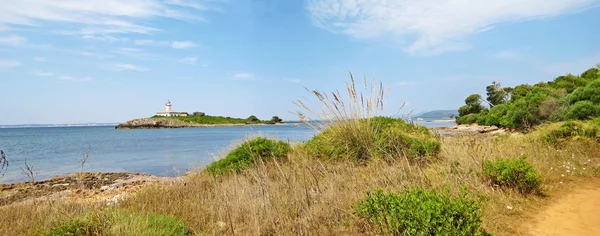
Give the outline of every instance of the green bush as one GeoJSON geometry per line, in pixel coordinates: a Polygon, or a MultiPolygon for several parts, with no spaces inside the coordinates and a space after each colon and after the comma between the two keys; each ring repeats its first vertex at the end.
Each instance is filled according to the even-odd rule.
{"type": "Polygon", "coordinates": [[[568,118],[573,119],[584,120],[600,116],[600,106],[594,104],[590,101],[580,101],[572,105],[567,115],[568,118]]]}
{"type": "Polygon", "coordinates": [[[496,185],[501,187],[516,188],[521,193],[525,194],[537,191],[541,182],[541,176],[531,165],[526,159],[526,157],[522,157],[515,159],[498,159],[494,161],[486,161],[484,164],[484,173],[492,185],[496,185]]]}
{"type": "Polygon", "coordinates": [[[354,120],[337,122],[333,124],[304,144],[301,148],[316,158],[366,161],[372,158],[393,158],[406,157],[410,159],[431,157],[436,155],[440,152],[441,145],[426,127],[408,124],[401,119],[386,117],[375,117],[368,119],[354,120]]]}
{"type": "Polygon", "coordinates": [[[58,224],[49,230],[35,233],[34,236],[53,236],[57,235],[66,236],[95,235],[103,235],[104,229],[99,222],[94,222],[91,220],[74,219],[58,224]]]}
{"type": "Polygon", "coordinates": [[[478,120],[480,116],[480,114],[476,113],[472,114],[469,114],[462,116],[457,117],[456,120],[457,124],[470,124],[477,123],[478,120]]]}
{"type": "Polygon", "coordinates": [[[465,189],[457,198],[452,198],[448,191],[426,190],[417,187],[412,189],[406,189],[398,194],[394,193],[386,193],[380,189],[369,192],[366,198],[361,200],[355,207],[355,214],[364,219],[379,226],[382,234],[397,235],[488,235],[485,231],[481,229],[482,218],[477,213],[480,208],[478,203],[468,198],[465,189]]]}
{"type": "Polygon", "coordinates": [[[33,235],[40,236],[62,235],[67,236],[92,235],[157,235],[188,235],[189,231],[183,222],[179,219],[175,217],[151,213],[147,214],[120,209],[105,211],[97,215],[89,215],[82,219],[74,219],[64,222],[58,224],[49,230],[36,233],[33,235]]]}
{"type": "Polygon", "coordinates": [[[259,137],[245,142],[231,152],[224,158],[210,164],[206,169],[207,172],[213,175],[218,175],[230,172],[239,172],[253,165],[257,159],[264,160],[272,158],[281,158],[286,157],[291,148],[288,143],[281,141],[277,141],[261,137],[259,137]]]}
{"type": "Polygon", "coordinates": [[[542,140],[548,143],[553,144],[559,143],[566,140],[580,137],[584,137],[596,140],[600,142],[600,117],[598,119],[586,122],[576,121],[570,121],[564,122],[560,127],[551,130],[543,136],[542,140]]]}

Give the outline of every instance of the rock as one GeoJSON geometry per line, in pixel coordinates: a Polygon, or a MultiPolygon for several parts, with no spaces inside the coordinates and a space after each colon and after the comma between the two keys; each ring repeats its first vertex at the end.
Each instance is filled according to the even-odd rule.
{"type": "Polygon", "coordinates": [[[110,187],[108,186],[101,186],[100,189],[100,191],[105,191],[110,189],[110,187]]]}

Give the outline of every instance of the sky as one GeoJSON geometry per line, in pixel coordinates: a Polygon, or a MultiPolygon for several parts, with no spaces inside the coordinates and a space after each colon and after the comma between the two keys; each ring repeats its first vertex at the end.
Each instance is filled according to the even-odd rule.
{"type": "Polygon", "coordinates": [[[150,116],[164,109],[165,100],[171,100],[174,110],[244,118],[253,115],[266,120],[276,115],[286,120],[297,120],[296,112],[301,110],[293,101],[301,100],[316,108],[320,106],[307,90],[344,91],[351,72],[357,79],[374,78],[390,88],[383,115],[393,115],[403,103],[402,113],[459,108],[470,93],[485,94],[485,87],[495,81],[507,86],[551,80],[567,73],[578,74],[600,63],[600,0],[300,0],[294,1],[270,0],[0,0],[0,124],[46,124],[123,122],[130,119],[150,116]]]}

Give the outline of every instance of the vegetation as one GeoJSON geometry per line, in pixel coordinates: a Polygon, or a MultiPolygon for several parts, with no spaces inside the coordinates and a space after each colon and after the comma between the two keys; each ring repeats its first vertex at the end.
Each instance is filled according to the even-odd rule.
{"type": "MultiPolygon", "coordinates": [[[[537,173],[538,191],[551,196],[566,194],[575,186],[600,175],[600,143],[585,136],[589,127],[600,126],[600,119],[541,125],[534,131],[525,135],[488,136],[484,134],[433,136],[423,128],[407,124],[400,120],[378,116],[384,103],[386,89],[380,84],[364,81],[365,89],[372,88],[366,96],[358,92],[353,79],[348,85],[348,103],[339,92],[329,94],[312,91],[326,107],[310,113],[323,122],[317,122],[299,112],[301,118],[324,134],[304,144],[289,147],[274,141],[260,138],[254,143],[247,142],[230,153],[233,157],[214,165],[227,174],[211,174],[209,169],[190,173],[177,181],[153,185],[140,190],[112,207],[106,207],[105,202],[55,201],[36,200],[31,204],[13,204],[0,207],[1,220],[0,231],[8,235],[27,235],[39,232],[69,233],[71,228],[100,232],[104,234],[134,235],[171,234],[185,234],[184,229],[192,234],[225,235],[371,235],[382,233],[432,234],[449,235],[464,234],[527,235],[522,219],[541,210],[549,199],[536,195],[515,194],[493,188],[481,177],[498,180],[497,185],[518,189],[518,183],[525,183],[525,189],[532,189],[531,172],[537,173]],[[527,156],[526,161],[509,159],[504,165],[496,161],[485,161],[490,157],[516,157],[527,156]],[[550,146],[546,139],[553,131],[560,141],[550,146]],[[149,225],[151,214],[164,219],[149,225]],[[117,231],[120,222],[129,228],[117,231]],[[285,161],[263,161],[283,157],[285,161]],[[118,208],[128,213],[111,213],[118,208]],[[168,231],[150,228],[155,225],[168,231]],[[128,216],[123,219],[111,214],[128,216]],[[414,163],[425,159],[430,161],[414,163]]],[[[514,90],[509,100],[492,108],[503,110],[526,89],[522,98],[531,96],[531,91],[525,86],[514,90]]],[[[307,109],[310,105],[299,101],[298,105],[307,109]]]]}
{"type": "Polygon", "coordinates": [[[562,143],[569,140],[589,139],[594,140],[600,143],[600,118],[595,119],[595,120],[587,122],[575,121],[568,121],[563,123],[559,125],[553,125],[554,127],[545,132],[542,140],[550,144],[555,144],[562,143]]]}
{"type": "Polygon", "coordinates": [[[478,212],[480,208],[479,204],[475,201],[468,198],[465,190],[457,198],[451,198],[449,191],[427,190],[418,187],[404,190],[398,194],[394,193],[385,193],[381,188],[368,193],[367,197],[359,202],[356,208],[356,213],[358,216],[376,224],[384,235],[486,235],[487,233],[481,229],[482,220],[478,212]]]}
{"type": "Polygon", "coordinates": [[[541,179],[540,175],[527,160],[525,156],[514,159],[498,159],[494,161],[487,160],[484,164],[484,172],[487,179],[489,179],[491,185],[494,186],[513,188],[517,189],[520,193],[525,194],[531,193],[538,190],[541,183],[541,179]]]}
{"type": "Polygon", "coordinates": [[[277,141],[259,137],[245,142],[231,152],[224,158],[210,164],[205,170],[212,175],[218,175],[231,172],[239,172],[250,167],[259,160],[264,161],[271,159],[280,159],[286,157],[291,148],[289,144],[282,141],[277,141]]]}
{"type": "Polygon", "coordinates": [[[303,147],[312,156],[324,159],[336,159],[365,161],[375,158],[390,158],[394,159],[405,158],[412,160],[431,157],[435,156],[439,153],[441,144],[434,137],[426,127],[409,124],[400,119],[385,117],[375,117],[351,121],[340,122],[330,126],[307,142],[303,147]]]}
{"type": "Polygon", "coordinates": [[[547,122],[553,122],[571,120],[585,120],[600,116],[600,64],[595,68],[591,68],[578,76],[570,74],[558,77],[552,81],[533,85],[523,84],[513,88],[507,87],[502,87],[500,83],[494,82],[486,88],[487,94],[486,102],[489,108],[482,105],[483,99],[477,94],[470,95],[465,101],[466,105],[460,108],[457,123],[464,124],[476,123],[482,125],[493,125],[516,129],[526,129],[547,122]]]}
{"type": "Polygon", "coordinates": [[[78,218],[59,223],[48,230],[35,233],[36,236],[73,235],[141,235],[187,235],[188,229],[182,221],[174,217],[151,213],[146,215],[136,212],[119,209],[115,210],[109,210],[96,215],[88,215],[82,219],[78,218]]]}
{"type": "Polygon", "coordinates": [[[158,116],[153,116],[153,118],[168,118],[175,119],[183,121],[196,123],[201,124],[216,124],[214,125],[223,124],[272,124],[281,123],[284,121],[277,116],[273,117],[278,119],[275,120],[271,119],[272,120],[264,121],[259,119],[253,115],[245,119],[241,118],[237,118],[218,116],[213,116],[207,115],[202,112],[194,112],[193,115],[189,116],[166,117],[158,116]]]}

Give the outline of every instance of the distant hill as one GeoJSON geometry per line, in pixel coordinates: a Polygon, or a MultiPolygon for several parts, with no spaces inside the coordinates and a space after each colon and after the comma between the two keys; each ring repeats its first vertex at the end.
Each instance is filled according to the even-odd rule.
{"type": "Polygon", "coordinates": [[[419,118],[448,118],[452,115],[454,115],[454,117],[458,115],[458,110],[435,110],[431,111],[420,113],[416,116],[414,117],[419,118]]]}

